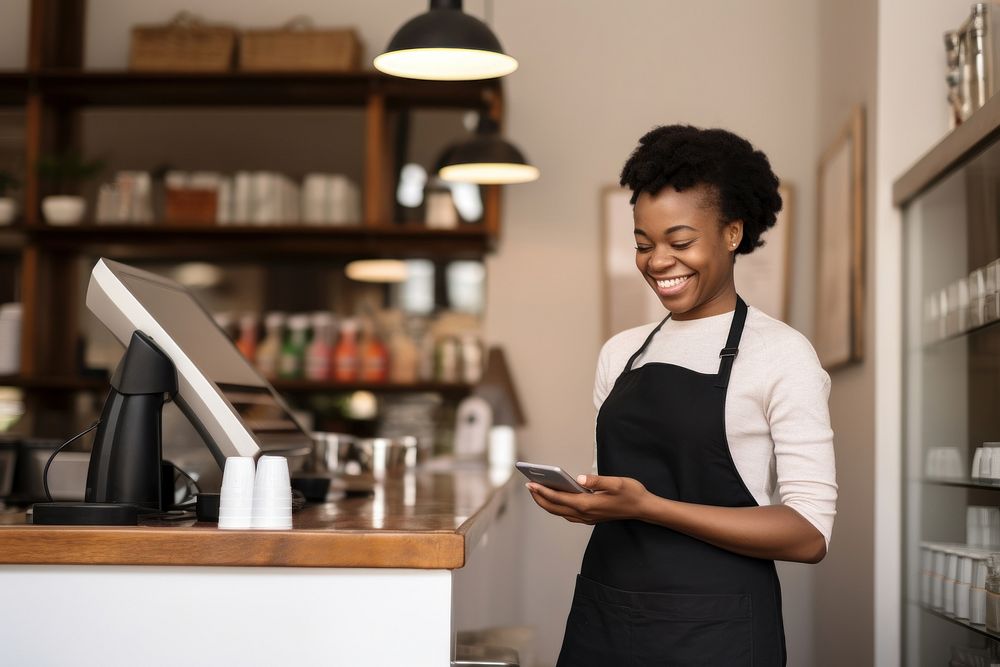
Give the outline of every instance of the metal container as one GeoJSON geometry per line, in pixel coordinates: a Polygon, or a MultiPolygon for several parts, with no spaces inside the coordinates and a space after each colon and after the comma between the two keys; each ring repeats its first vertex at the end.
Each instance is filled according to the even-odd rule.
{"type": "Polygon", "coordinates": [[[346,446],[358,440],[354,435],[330,432],[314,432],[312,436],[313,444],[313,450],[308,469],[312,472],[321,473],[335,473],[339,471],[341,459],[341,450],[344,449],[344,455],[348,454],[351,450],[346,446]]]}
{"type": "Polygon", "coordinates": [[[339,447],[337,472],[344,475],[370,475],[379,480],[401,474],[408,469],[414,469],[422,459],[422,449],[417,438],[411,437],[401,438],[368,438],[342,442],[339,447]]]}

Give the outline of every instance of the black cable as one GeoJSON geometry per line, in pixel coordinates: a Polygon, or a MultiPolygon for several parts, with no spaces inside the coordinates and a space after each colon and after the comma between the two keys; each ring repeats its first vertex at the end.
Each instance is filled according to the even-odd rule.
{"type": "Polygon", "coordinates": [[[90,427],[74,436],[61,445],[50,455],[43,469],[43,486],[46,497],[49,502],[53,500],[48,487],[47,478],[50,466],[56,456],[69,445],[78,439],[96,428],[102,422],[98,418],[90,427]]]}

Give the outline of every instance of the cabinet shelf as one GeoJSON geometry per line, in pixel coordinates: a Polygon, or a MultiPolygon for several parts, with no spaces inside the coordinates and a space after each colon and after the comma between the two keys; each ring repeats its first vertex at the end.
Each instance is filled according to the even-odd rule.
{"type": "MultiPolygon", "coordinates": [[[[362,390],[377,393],[410,393],[427,392],[438,393],[450,396],[464,396],[472,391],[473,385],[465,383],[421,382],[410,383],[372,382],[351,382],[319,381],[300,379],[275,379],[270,382],[278,391],[293,394],[352,392],[362,390]]],[[[0,386],[10,386],[28,389],[56,391],[105,391],[109,386],[109,379],[100,377],[64,376],[40,376],[36,377],[0,376],[0,386]]]]}
{"type": "Polygon", "coordinates": [[[977,633],[981,635],[996,641],[1000,641],[1000,634],[990,631],[983,625],[972,624],[967,620],[959,619],[953,616],[950,616],[943,612],[933,609],[922,604],[912,603],[928,614],[939,618],[977,633]]]}
{"type": "Polygon", "coordinates": [[[985,489],[1000,490],[1000,480],[945,479],[933,478],[924,478],[922,483],[939,486],[952,487],[975,489],[985,489]]]}
{"type": "Polygon", "coordinates": [[[467,82],[442,82],[409,80],[386,76],[376,71],[332,73],[251,73],[245,72],[189,73],[138,72],[114,70],[63,70],[53,69],[32,73],[12,74],[7,78],[0,76],[0,101],[5,90],[16,92],[19,85],[39,92],[45,101],[65,107],[232,106],[281,107],[312,106],[364,106],[372,94],[381,94],[390,108],[397,105],[437,108],[483,108],[500,85],[497,79],[467,82]]]}
{"type": "Polygon", "coordinates": [[[965,339],[992,330],[1000,325],[1000,320],[995,320],[940,339],[923,343],[923,349],[930,350],[944,345],[948,343],[965,339]]]}
{"type": "Polygon", "coordinates": [[[42,225],[21,228],[28,239],[48,248],[73,250],[110,251],[117,257],[141,257],[246,256],[323,255],[379,257],[439,257],[472,258],[481,257],[492,249],[493,238],[482,224],[467,224],[451,229],[433,229],[418,225],[342,226],[270,225],[172,225],[158,224],[106,225],[85,224],[77,226],[57,227],[42,225]]]}
{"type": "Polygon", "coordinates": [[[27,73],[22,71],[0,71],[0,107],[12,107],[23,106],[26,100],[29,86],[27,73]]]}

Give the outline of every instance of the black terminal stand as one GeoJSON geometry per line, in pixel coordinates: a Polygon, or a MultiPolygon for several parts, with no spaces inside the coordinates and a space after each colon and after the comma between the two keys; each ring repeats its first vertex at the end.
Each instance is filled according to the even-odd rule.
{"type": "Polygon", "coordinates": [[[136,525],[141,514],[162,512],[165,508],[161,486],[162,444],[161,438],[162,410],[166,395],[173,396],[177,391],[177,375],[173,364],[147,334],[136,331],[111,380],[111,390],[106,400],[93,446],[86,484],[85,502],[38,503],[33,506],[33,523],[51,525],[136,525]]]}

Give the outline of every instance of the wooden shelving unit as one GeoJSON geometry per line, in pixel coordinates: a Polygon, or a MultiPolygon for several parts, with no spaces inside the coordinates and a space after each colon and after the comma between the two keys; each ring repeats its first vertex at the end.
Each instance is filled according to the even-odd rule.
{"type": "MultiPolygon", "coordinates": [[[[275,379],[270,382],[279,391],[291,394],[326,393],[344,393],[356,391],[369,391],[375,393],[403,393],[430,392],[453,396],[466,396],[472,391],[472,385],[464,383],[418,382],[413,383],[316,381],[303,379],[275,379]]],[[[7,386],[44,391],[105,391],[109,386],[109,377],[77,376],[0,376],[0,386],[7,386]]]]}
{"type": "MultiPolygon", "coordinates": [[[[25,71],[0,71],[0,109],[23,109],[25,126],[25,165],[22,215],[14,227],[0,227],[0,254],[16,257],[23,316],[20,383],[26,390],[30,412],[34,393],[43,394],[48,405],[58,392],[94,388],[91,379],[63,379],[76,371],[79,328],[79,258],[101,255],[128,260],[235,259],[265,262],[301,257],[313,260],[382,257],[448,259],[479,259],[496,248],[500,235],[500,187],[483,188],[483,222],[450,230],[437,230],[415,225],[397,225],[393,218],[396,165],[395,111],[414,109],[469,109],[486,113],[503,125],[503,91],[499,80],[468,82],[431,82],[397,79],[372,71],[327,74],[305,73],[265,74],[234,72],[214,74],[83,70],[82,66],[86,0],[30,0],[28,66],[25,71]],[[71,151],[81,145],[81,111],[104,108],[163,109],[176,108],[356,108],[364,115],[363,190],[363,224],[357,227],[259,226],[82,225],[74,227],[49,227],[42,218],[40,202],[49,192],[35,173],[40,156],[71,151]]],[[[378,387],[382,390],[460,392],[466,389],[434,384],[411,387],[378,387]]],[[[283,388],[289,392],[330,391],[333,386],[291,382],[283,388]]]]}

